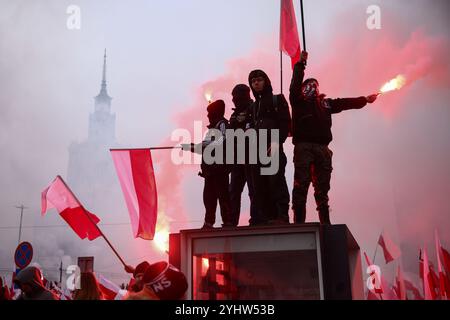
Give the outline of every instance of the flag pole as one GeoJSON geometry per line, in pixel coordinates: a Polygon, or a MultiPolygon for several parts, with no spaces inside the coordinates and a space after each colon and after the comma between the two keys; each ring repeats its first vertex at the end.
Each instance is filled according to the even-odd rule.
{"type": "Polygon", "coordinates": [[[140,148],[113,148],[109,150],[112,151],[121,151],[138,150],[163,150],[178,149],[182,149],[182,147],[180,146],[164,146],[162,147],[158,147],[140,148]]]}
{"type": "Polygon", "coordinates": [[[280,51],[280,82],[281,94],[283,94],[283,57],[281,49],[280,51]]]}
{"type": "Polygon", "coordinates": [[[303,50],[306,51],[307,51],[306,46],[305,27],[304,20],[304,13],[303,4],[303,0],[300,0],[301,16],[302,28],[303,46],[303,50]]]}
{"type": "Polygon", "coordinates": [[[375,260],[378,248],[379,245],[377,241],[375,252],[374,255],[372,262],[375,263],[375,260]]]}
{"type": "Polygon", "coordinates": [[[84,210],[83,210],[86,216],[92,224],[96,227],[100,234],[104,239],[121,262],[124,266],[125,267],[127,266],[123,259],[112,245],[108,239],[104,234],[100,228],[98,226],[92,219],[88,213],[87,215],[87,210],[83,207],[81,203],[72,191],[68,186],[61,176],[56,176],[61,180],[67,189],[84,210]]]}

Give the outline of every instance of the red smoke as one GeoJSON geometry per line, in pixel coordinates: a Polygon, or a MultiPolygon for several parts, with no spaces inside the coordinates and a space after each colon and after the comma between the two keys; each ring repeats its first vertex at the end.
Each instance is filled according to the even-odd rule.
{"type": "MultiPolygon", "coordinates": [[[[443,245],[448,247],[450,222],[448,216],[450,205],[448,201],[450,172],[450,152],[447,144],[439,147],[440,141],[445,143],[445,137],[435,135],[434,121],[437,129],[447,133],[439,114],[448,115],[448,109],[429,110],[429,104],[437,105],[446,96],[439,96],[450,84],[450,44],[446,37],[429,35],[423,30],[416,30],[403,39],[391,31],[372,36],[341,33],[325,46],[319,42],[311,44],[317,51],[311,50],[306,77],[315,77],[320,81],[320,90],[331,98],[366,95],[377,92],[384,83],[399,74],[405,75],[407,82],[401,90],[388,93],[380,97],[375,103],[362,110],[349,111],[334,116],[334,141],[330,146],[335,152],[330,202],[333,222],[347,224],[362,248],[372,254],[379,235],[383,229],[393,235],[393,239],[401,245],[405,255],[410,255],[410,269],[415,271],[416,257],[415,250],[427,243],[431,246],[435,227],[439,228],[443,245]],[[435,117],[433,112],[439,112],[435,117]]],[[[232,106],[230,93],[235,84],[247,82],[248,72],[257,68],[265,70],[271,78],[275,93],[279,92],[280,85],[279,58],[276,45],[263,41],[254,52],[229,62],[225,73],[215,79],[198,86],[194,91],[194,102],[188,107],[181,107],[174,118],[175,127],[192,130],[194,120],[202,120],[206,123],[206,108],[205,91],[212,92],[213,100],[224,99],[227,106],[226,117],[230,115],[232,106]]],[[[203,181],[198,177],[198,199],[187,199],[183,193],[183,180],[190,175],[194,175],[199,166],[174,166],[170,160],[170,153],[159,153],[154,157],[162,165],[157,175],[159,193],[165,200],[167,215],[176,220],[193,220],[188,204],[196,203],[196,207],[203,212],[201,189],[203,181]]],[[[311,189],[308,201],[308,221],[318,221],[311,189]]],[[[286,96],[291,74],[287,56],[284,67],[284,92],[286,96]]],[[[290,184],[293,176],[292,163],[288,163],[286,175],[290,184]]],[[[292,156],[289,139],[286,152],[289,160],[292,156]]],[[[168,140],[163,144],[175,144],[168,140]]]]}

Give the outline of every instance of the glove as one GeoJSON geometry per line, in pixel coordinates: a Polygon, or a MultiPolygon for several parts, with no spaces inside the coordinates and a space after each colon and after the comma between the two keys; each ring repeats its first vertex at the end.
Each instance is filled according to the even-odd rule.
{"type": "Polygon", "coordinates": [[[301,63],[305,65],[307,64],[308,54],[308,52],[307,51],[303,51],[301,52],[300,63],[301,63]]]}
{"type": "Polygon", "coordinates": [[[194,144],[192,143],[188,144],[181,144],[182,150],[185,151],[189,151],[194,152],[194,144]]]}
{"type": "Polygon", "coordinates": [[[371,103],[375,102],[376,98],[377,100],[378,94],[373,94],[368,96],[367,95],[366,99],[368,103],[371,103]]]}

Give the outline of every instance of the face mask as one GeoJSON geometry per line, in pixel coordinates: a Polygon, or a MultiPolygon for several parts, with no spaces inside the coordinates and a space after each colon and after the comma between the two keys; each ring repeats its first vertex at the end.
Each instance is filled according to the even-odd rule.
{"type": "Polygon", "coordinates": [[[302,93],[305,98],[313,98],[318,96],[319,94],[319,86],[317,82],[313,81],[309,81],[304,85],[302,87],[302,93]]]}

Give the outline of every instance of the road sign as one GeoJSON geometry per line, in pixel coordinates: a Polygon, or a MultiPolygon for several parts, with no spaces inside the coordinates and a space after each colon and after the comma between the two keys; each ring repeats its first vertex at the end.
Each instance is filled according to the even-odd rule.
{"type": "Polygon", "coordinates": [[[28,242],[21,242],[16,249],[14,256],[15,263],[18,268],[22,269],[26,267],[31,263],[33,256],[33,250],[32,245],[28,242]]]}

